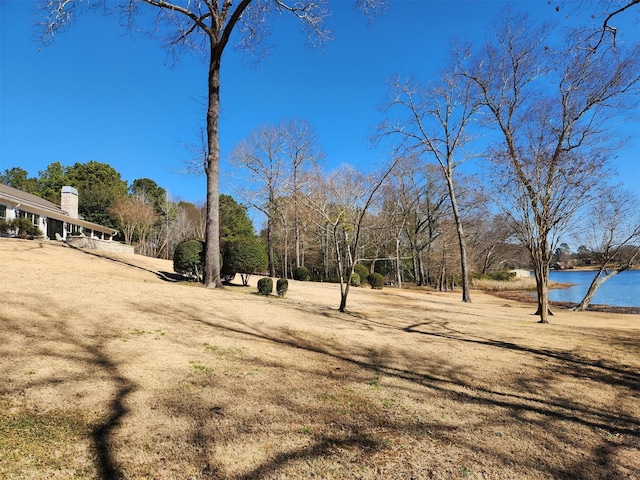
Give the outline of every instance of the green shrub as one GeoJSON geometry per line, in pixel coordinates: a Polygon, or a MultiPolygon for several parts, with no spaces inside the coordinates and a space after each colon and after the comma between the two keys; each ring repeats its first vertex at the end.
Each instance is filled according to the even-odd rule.
{"type": "Polygon", "coordinates": [[[284,278],[281,278],[277,280],[276,287],[277,294],[281,297],[285,296],[288,290],[288,280],[284,278]]]}
{"type": "Polygon", "coordinates": [[[257,286],[259,293],[263,294],[263,295],[267,296],[271,294],[273,290],[273,281],[270,277],[266,277],[259,280],[258,281],[257,286]]]}
{"type": "Polygon", "coordinates": [[[372,289],[382,289],[384,285],[384,278],[382,274],[377,273],[373,273],[368,275],[367,280],[372,289]]]}
{"type": "Polygon", "coordinates": [[[8,228],[14,231],[16,236],[23,239],[28,238],[32,239],[43,235],[41,231],[38,227],[34,226],[32,222],[28,218],[22,217],[18,217],[8,222],[7,221],[8,228]]]}
{"type": "Polygon", "coordinates": [[[311,277],[309,270],[305,267],[301,266],[294,269],[293,276],[294,280],[305,281],[309,281],[311,277]]]}
{"type": "Polygon", "coordinates": [[[351,276],[351,278],[350,282],[351,286],[358,287],[361,285],[361,278],[359,274],[355,272],[353,272],[351,276]]]}
{"type": "Polygon", "coordinates": [[[178,243],[175,249],[173,260],[174,271],[179,274],[195,278],[197,281],[201,281],[203,271],[205,248],[205,242],[201,240],[191,239],[187,239],[178,243]]]}
{"type": "Polygon", "coordinates": [[[516,272],[511,272],[508,270],[502,270],[494,272],[493,272],[489,275],[490,279],[494,280],[503,281],[509,281],[515,278],[516,276],[516,272]]]}
{"type": "Polygon", "coordinates": [[[369,269],[364,265],[360,264],[356,264],[355,266],[354,264],[354,272],[358,274],[360,278],[361,284],[363,284],[367,283],[367,277],[369,274],[369,269]]]}
{"type": "Polygon", "coordinates": [[[0,218],[0,233],[4,234],[8,234],[11,229],[11,222],[4,219],[5,218],[0,218]]]}
{"type": "Polygon", "coordinates": [[[264,272],[267,268],[268,264],[268,259],[267,254],[264,248],[255,237],[238,237],[227,241],[223,255],[223,263],[221,272],[224,277],[234,277],[236,273],[240,273],[242,277],[242,281],[243,285],[247,285],[251,274],[260,273],[264,272]]]}

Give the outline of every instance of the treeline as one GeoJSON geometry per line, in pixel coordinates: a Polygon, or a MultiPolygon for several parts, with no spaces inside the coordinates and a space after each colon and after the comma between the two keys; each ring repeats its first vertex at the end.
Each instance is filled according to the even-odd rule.
{"type": "Polygon", "coordinates": [[[591,247],[583,244],[578,246],[574,252],[567,243],[563,243],[555,250],[553,258],[552,268],[559,270],[571,269],[582,267],[595,268],[599,266],[604,262],[607,266],[611,267],[631,263],[637,255],[639,246],[632,244],[614,245],[616,254],[614,258],[611,254],[611,248],[601,242],[595,247],[591,247]]]}
{"type": "MultiPolygon", "coordinates": [[[[446,290],[460,285],[461,273],[457,234],[445,182],[433,166],[412,158],[399,161],[371,200],[364,213],[365,202],[371,193],[378,177],[346,165],[328,173],[319,172],[315,165],[309,168],[300,165],[296,173],[297,187],[293,187],[293,162],[278,161],[279,175],[250,175],[241,182],[246,187],[240,195],[266,215],[265,227],[261,232],[261,237],[267,249],[272,276],[292,278],[297,267],[306,267],[314,280],[340,281],[340,274],[347,282],[351,264],[365,265],[369,272],[382,274],[388,283],[399,285],[405,282],[446,290]]],[[[484,274],[498,270],[529,267],[529,254],[514,238],[504,218],[491,213],[491,203],[477,179],[465,177],[459,200],[464,224],[468,258],[473,273],[484,274]]],[[[263,167],[277,163],[266,160],[263,167]]],[[[261,156],[255,151],[251,158],[257,159],[261,156]]]]}
{"type": "MultiPolygon", "coordinates": [[[[266,214],[265,226],[257,236],[247,212],[247,208],[229,195],[220,195],[220,227],[221,251],[232,238],[256,236],[269,254],[269,270],[273,269],[273,276],[292,278],[297,268],[304,267],[314,280],[337,281],[348,274],[344,266],[354,263],[365,265],[370,272],[381,273],[391,283],[414,282],[419,285],[432,285],[443,290],[457,285],[460,277],[459,254],[456,248],[455,228],[447,201],[447,190],[439,175],[428,165],[418,165],[414,159],[400,164],[373,200],[361,224],[361,240],[356,252],[351,249],[355,220],[368,187],[368,175],[346,166],[325,175],[317,169],[317,162],[299,162],[295,172],[297,187],[292,187],[293,169],[284,160],[278,165],[279,177],[267,185],[253,180],[243,183],[248,187],[240,193],[244,201],[266,214]],[[430,174],[418,176],[415,170],[421,168],[430,174]]],[[[205,239],[205,206],[182,201],[173,201],[165,189],[149,178],[136,179],[129,185],[115,169],[107,164],[91,161],[67,166],[55,161],[33,178],[20,166],[5,170],[0,176],[0,182],[59,204],[61,187],[67,184],[79,190],[79,214],[87,220],[117,229],[120,233],[117,239],[134,246],[137,253],[172,260],[176,245],[186,238],[205,239]]],[[[489,202],[481,193],[480,185],[474,186],[471,178],[467,178],[461,201],[473,271],[482,274],[506,268],[528,268],[527,252],[510,238],[509,230],[500,217],[489,214],[489,202]]]]}

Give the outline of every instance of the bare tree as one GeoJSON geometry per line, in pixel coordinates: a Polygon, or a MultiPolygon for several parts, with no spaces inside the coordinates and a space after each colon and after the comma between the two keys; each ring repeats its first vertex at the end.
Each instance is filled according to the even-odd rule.
{"type": "Polygon", "coordinates": [[[363,220],[361,227],[361,233],[357,251],[353,251],[354,263],[368,263],[369,272],[374,274],[378,261],[389,258],[388,246],[394,243],[392,230],[389,226],[390,219],[385,210],[384,199],[385,191],[372,202],[368,215],[363,220]],[[380,206],[381,200],[382,196],[382,206],[380,206]]]}
{"type": "MultiPolygon", "coordinates": [[[[296,266],[300,266],[300,228],[298,216],[298,198],[301,190],[308,181],[308,171],[317,165],[322,155],[318,149],[316,136],[311,127],[306,121],[296,120],[282,123],[276,126],[266,125],[254,129],[247,138],[236,147],[230,157],[230,163],[241,168],[236,170],[238,177],[243,179],[240,183],[239,192],[243,199],[267,217],[267,236],[270,276],[276,276],[274,235],[276,227],[276,222],[280,221],[283,228],[284,256],[288,257],[288,245],[289,217],[293,216],[293,224],[295,239],[296,266]]],[[[283,266],[285,278],[288,258],[285,258],[283,266]]]]}
{"type": "Polygon", "coordinates": [[[127,194],[116,199],[108,210],[108,212],[116,221],[124,237],[125,244],[131,245],[136,228],[136,221],[134,209],[135,207],[135,202],[133,198],[127,194]]]}
{"type": "Polygon", "coordinates": [[[158,225],[160,217],[148,197],[144,194],[141,193],[133,196],[135,207],[134,211],[136,215],[136,229],[138,237],[137,244],[139,253],[143,255],[148,255],[153,252],[154,248],[149,248],[148,239],[154,227],[158,225]]]}
{"type": "Polygon", "coordinates": [[[163,221],[159,232],[157,242],[158,240],[157,256],[162,258],[169,259],[171,240],[170,234],[172,233],[171,228],[171,224],[176,220],[177,216],[176,204],[171,199],[168,192],[165,191],[160,206],[160,210],[163,221]]]}
{"type": "Polygon", "coordinates": [[[464,55],[460,56],[460,67],[466,77],[475,83],[489,124],[500,133],[501,143],[490,152],[494,168],[496,190],[500,195],[501,204],[518,236],[530,253],[537,286],[539,323],[548,323],[550,313],[548,298],[548,277],[553,250],[569,227],[576,213],[589,199],[608,174],[606,170],[608,155],[618,137],[609,128],[614,118],[633,107],[634,99],[630,94],[638,88],[640,51],[636,45],[628,49],[610,44],[595,51],[583,48],[585,39],[577,32],[567,38],[561,48],[556,48],[548,26],[532,28],[526,16],[501,18],[494,42],[486,44],[480,54],[471,60],[464,55]]]}
{"type": "Polygon", "coordinates": [[[513,230],[503,216],[493,214],[488,209],[469,219],[472,224],[473,233],[470,244],[475,260],[477,271],[481,274],[486,274],[497,270],[519,268],[528,268],[530,262],[529,255],[520,242],[514,235],[513,230]]]}
{"type": "Polygon", "coordinates": [[[421,156],[426,154],[436,160],[446,181],[457,233],[462,277],[462,301],[471,302],[466,246],[462,218],[457,201],[454,174],[459,165],[471,157],[463,150],[470,139],[467,133],[467,128],[479,106],[473,94],[470,81],[454,72],[443,74],[437,83],[430,87],[422,87],[414,82],[397,79],[392,80],[390,85],[392,98],[388,109],[398,108],[405,117],[395,123],[388,120],[380,126],[380,134],[399,137],[401,144],[399,148],[403,155],[421,156]]]}
{"type": "Polygon", "coordinates": [[[559,3],[555,8],[557,12],[568,10],[569,12],[576,13],[582,9],[597,10],[593,13],[593,17],[600,20],[598,26],[589,36],[586,46],[594,52],[608,39],[615,45],[618,29],[614,24],[614,19],[624,13],[629,11],[633,7],[637,7],[636,12],[640,12],[640,0],[627,0],[623,1],[611,0],[600,0],[596,2],[590,2],[585,6],[585,0],[567,0],[559,3]],[[567,4],[574,5],[566,9],[567,4]]]}
{"type": "Polygon", "coordinates": [[[292,207],[295,248],[295,267],[302,266],[301,257],[301,231],[299,209],[299,197],[301,191],[309,181],[308,172],[317,166],[324,155],[319,149],[316,133],[308,122],[303,120],[294,120],[283,125],[286,141],[286,155],[290,163],[289,191],[293,199],[292,207]]]}
{"type": "Polygon", "coordinates": [[[346,312],[348,294],[356,260],[355,256],[360,244],[363,223],[368,210],[372,204],[376,195],[390,174],[399,159],[395,159],[391,164],[380,173],[366,176],[346,164],[332,173],[321,188],[316,190],[316,195],[305,197],[303,201],[316,212],[331,232],[338,268],[341,294],[340,311],[346,312]]]}
{"type": "Polygon", "coordinates": [[[384,226],[383,231],[386,232],[394,246],[395,281],[397,288],[402,288],[403,274],[403,264],[402,243],[405,233],[405,226],[407,222],[409,214],[406,209],[402,209],[400,204],[395,197],[397,191],[387,183],[387,188],[382,189],[384,196],[382,210],[379,215],[380,221],[384,226]]]}
{"type": "Polygon", "coordinates": [[[612,188],[603,191],[591,208],[589,218],[589,234],[591,250],[599,253],[599,264],[593,279],[584,297],[574,310],[581,311],[587,309],[598,289],[603,283],[618,274],[633,267],[640,257],[640,245],[633,246],[633,242],[640,242],[640,212],[638,208],[639,203],[638,199],[626,191],[612,188]],[[626,246],[631,246],[633,251],[630,257],[623,259],[621,254],[626,246]]]}
{"type": "Polygon", "coordinates": [[[447,188],[442,182],[442,176],[434,171],[437,167],[427,163],[425,173],[419,176],[413,175],[412,182],[421,177],[422,181],[415,184],[417,191],[417,202],[406,226],[407,235],[412,249],[418,285],[427,285],[432,277],[431,250],[434,243],[442,233],[442,219],[449,214],[447,188]]]}
{"type": "Polygon", "coordinates": [[[241,168],[236,170],[241,175],[246,172],[248,176],[241,183],[239,194],[247,203],[261,212],[266,216],[267,224],[267,250],[269,262],[268,270],[271,277],[276,277],[274,243],[274,234],[275,224],[279,217],[279,201],[284,192],[289,170],[285,155],[286,139],[282,128],[269,125],[265,125],[254,129],[245,140],[236,146],[229,159],[231,164],[241,168]]]}
{"type": "MultiPolygon", "coordinates": [[[[220,101],[220,73],[222,57],[234,30],[240,34],[239,47],[258,52],[266,50],[264,41],[268,35],[267,20],[270,15],[285,12],[291,13],[301,22],[307,33],[307,39],[310,44],[323,42],[331,36],[324,24],[329,14],[327,0],[310,1],[264,0],[240,0],[235,4],[230,0],[122,0],[109,2],[105,0],[40,0],[45,17],[41,23],[43,41],[52,41],[56,34],[72,23],[84,8],[101,8],[119,13],[132,31],[136,15],[141,6],[157,8],[156,24],[151,27],[152,32],[160,30],[167,33],[167,44],[176,55],[182,49],[201,54],[208,60],[206,126],[206,144],[203,167],[207,179],[206,206],[206,246],[204,270],[204,286],[210,288],[222,287],[220,270],[219,227],[219,174],[220,152],[219,123],[220,101]]],[[[355,5],[368,14],[379,9],[382,2],[378,0],[358,0],[355,5]]]]}
{"type": "MultiPolygon", "coordinates": [[[[448,215],[446,204],[448,200],[447,188],[438,167],[415,157],[408,157],[400,160],[393,172],[385,189],[385,210],[394,211],[395,226],[402,229],[396,231],[396,246],[399,247],[398,243],[402,234],[408,245],[413,266],[413,276],[417,285],[427,285],[430,273],[429,258],[429,251],[434,241],[441,233],[439,225],[443,216],[448,215]]],[[[389,230],[387,222],[385,229],[389,230]]]]}
{"type": "Polygon", "coordinates": [[[153,226],[158,223],[159,217],[153,206],[149,202],[145,195],[139,194],[139,195],[119,197],[108,210],[111,215],[116,218],[125,238],[125,244],[132,245],[134,236],[137,237],[137,242],[138,251],[145,256],[149,253],[146,244],[147,238],[153,226]]]}

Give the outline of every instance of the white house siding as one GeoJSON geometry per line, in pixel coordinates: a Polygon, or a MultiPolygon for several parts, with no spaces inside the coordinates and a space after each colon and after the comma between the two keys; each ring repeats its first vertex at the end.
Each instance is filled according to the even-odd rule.
{"type": "Polygon", "coordinates": [[[522,269],[514,269],[509,271],[512,273],[515,273],[516,278],[527,278],[531,277],[531,271],[522,269]]]}

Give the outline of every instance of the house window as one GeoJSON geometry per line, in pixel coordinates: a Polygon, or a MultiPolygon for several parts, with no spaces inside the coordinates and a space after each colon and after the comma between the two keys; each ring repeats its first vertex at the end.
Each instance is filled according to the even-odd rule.
{"type": "Polygon", "coordinates": [[[80,235],[81,231],[81,227],[78,225],[67,223],[66,228],[68,234],[73,235],[80,235]]]}
{"type": "Polygon", "coordinates": [[[0,219],[6,219],[6,206],[4,205],[0,205],[0,219]]]}
{"type": "Polygon", "coordinates": [[[40,217],[39,215],[28,212],[23,211],[19,211],[18,213],[18,217],[20,217],[27,218],[35,227],[39,227],[40,225],[40,217]]]}

